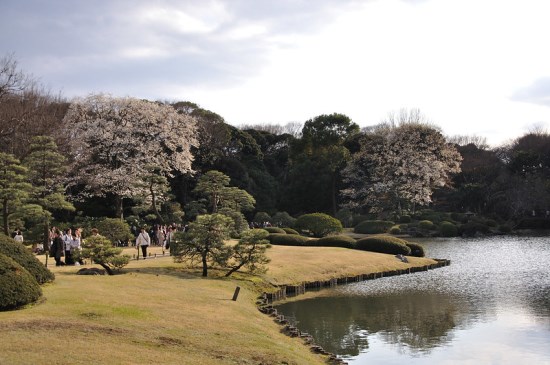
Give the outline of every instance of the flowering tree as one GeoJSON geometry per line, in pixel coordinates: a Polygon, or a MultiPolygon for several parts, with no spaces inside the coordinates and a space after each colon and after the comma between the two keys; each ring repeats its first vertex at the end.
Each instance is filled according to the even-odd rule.
{"type": "Polygon", "coordinates": [[[177,113],[175,109],[169,105],[126,97],[118,98],[98,93],[72,103],[64,119],[65,128],[70,139],[74,161],[69,179],[70,184],[81,187],[83,196],[103,196],[111,193],[116,199],[116,217],[122,217],[122,198],[144,195],[143,187],[135,181],[149,175],[147,167],[154,165],[159,174],[170,177],[174,171],[184,173],[190,171],[193,158],[190,148],[197,145],[196,134],[196,124],[194,118],[187,115],[177,113]]]}
{"type": "Polygon", "coordinates": [[[386,126],[374,132],[363,139],[360,152],[354,155],[351,162],[344,170],[345,181],[349,187],[341,192],[348,201],[348,207],[353,208],[368,206],[380,209],[385,204],[389,203],[401,210],[404,204],[412,206],[430,204],[433,189],[447,185],[450,181],[450,175],[460,172],[460,165],[461,157],[453,145],[446,143],[444,136],[436,129],[426,124],[420,123],[404,123],[399,126],[386,126]]]}

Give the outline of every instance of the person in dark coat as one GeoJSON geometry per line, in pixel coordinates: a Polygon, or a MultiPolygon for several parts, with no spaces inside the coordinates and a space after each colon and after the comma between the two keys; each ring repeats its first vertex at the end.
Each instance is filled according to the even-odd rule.
{"type": "Polygon", "coordinates": [[[60,259],[63,255],[64,251],[64,243],[61,237],[61,233],[58,229],[54,229],[54,236],[51,249],[50,250],[50,255],[55,258],[56,264],[56,266],[61,266],[66,264],[60,259]]]}

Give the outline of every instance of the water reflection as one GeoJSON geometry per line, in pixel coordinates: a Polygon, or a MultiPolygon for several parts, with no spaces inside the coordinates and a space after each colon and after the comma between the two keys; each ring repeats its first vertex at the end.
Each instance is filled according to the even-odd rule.
{"type": "Polygon", "coordinates": [[[279,305],[279,310],[302,330],[311,334],[319,344],[327,350],[350,360],[368,364],[408,362],[422,364],[434,361],[511,364],[528,359],[537,363],[550,363],[550,277],[548,267],[550,263],[550,243],[547,237],[498,237],[494,238],[467,240],[457,239],[441,239],[424,242],[430,257],[451,258],[452,266],[423,273],[386,278],[348,285],[320,292],[319,297],[279,305]],[[502,357],[500,351],[506,351],[507,357],[502,357]]]}

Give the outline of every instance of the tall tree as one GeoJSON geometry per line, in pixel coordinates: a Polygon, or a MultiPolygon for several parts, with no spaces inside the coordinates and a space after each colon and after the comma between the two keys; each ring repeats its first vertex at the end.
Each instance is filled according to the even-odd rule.
{"type": "Polygon", "coordinates": [[[377,137],[365,139],[361,151],[355,154],[352,160],[344,172],[349,188],[342,191],[351,207],[355,205],[382,208],[384,204],[389,204],[392,208],[401,211],[404,205],[414,210],[416,205],[424,206],[430,203],[434,189],[442,187],[449,184],[451,175],[459,172],[461,157],[454,146],[446,142],[440,131],[429,125],[416,123],[404,123],[397,127],[391,126],[380,130],[377,137]]]}
{"type": "Polygon", "coordinates": [[[146,166],[154,165],[162,175],[171,176],[174,172],[183,173],[191,171],[192,156],[191,148],[198,145],[196,137],[196,123],[194,118],[184,114],[180,114],[171,106],[153,102],[131,98],[117,98],[102,94],[81,98],[72,103],[64,119],[67,134],[77,143],[71,144],[74,160],[71,184],[82,188],[82,196],[104,196],[111,193],[116,199],[116,217],[122,217],[123,209],[123,199],[131,197],[140,193],[132,180],[147,174],[146,166]]]}
{"type": "Polygon", "coordinates": [[[30,147],[30,152],[22,163],[28,168],[28,178],[31,183],[33,188],[29,201],[42,207],[44,211],[44,225],[43,240],[46,253],[48,253],[49,241],[49,225],[52,212],[58,210],[75,211],[74,206],[66,200],[65,191],[62,182],[67,169],[67,162],[65,157],[58,152],[58,148],[52,137],[46,136],[37,136],[32,139],[30,147]]]}
{"type": "Polygon", "coordinates": [[[29,196],[32,187],[27,180],[27,168],[21,165],[20,161],[12,155],[0,152],[0,203],[2,207],[3,231],[5,235],[9,235],[10,223],[10,219],[12,215],[22,210],[29,196]]]}

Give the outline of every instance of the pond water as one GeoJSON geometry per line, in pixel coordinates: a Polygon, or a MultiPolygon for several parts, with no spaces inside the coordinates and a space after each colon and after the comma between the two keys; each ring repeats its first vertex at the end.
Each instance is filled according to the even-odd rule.
{"type": "Polygon", "coordinates": [[[550,364],[550,237],[525,237],[508,236],[474,239],[431,239],[422,241],[428,257],[451,259],[451,266],[414,274],[390,277],[346,285],[320,291],[315,298],[280,304],[277,309],[302,331],[312,334],[317,344],[353,364],[550,364]]]}

